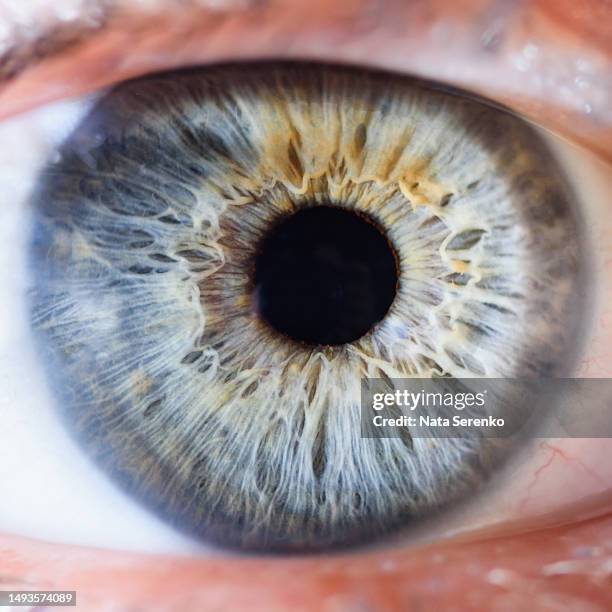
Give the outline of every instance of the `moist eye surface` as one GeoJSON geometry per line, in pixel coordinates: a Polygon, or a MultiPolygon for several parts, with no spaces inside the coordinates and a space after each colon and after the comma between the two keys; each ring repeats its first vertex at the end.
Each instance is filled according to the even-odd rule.
{"type": "Polygon", "coordinates": [[[202,540],[250,550],[312,550],[361,543],[411,525],[475,491],[497,466],[495,445],[489,440],[446,438],[362,438],[360,426],[360,383],[363,378],[557,376],[569,373],[588,294],[583,288],[584,252],[573,194],[563,174],[535,132],[520,119],[480,103],[390,75],[327,66],[263,64],[212,68],[149,77],[120,85],[101,99],[41,174],[34,198],[35,223],[31,241],[32,323],[65,422],[86,450],[120,486],[171,523],[202,540]]]}

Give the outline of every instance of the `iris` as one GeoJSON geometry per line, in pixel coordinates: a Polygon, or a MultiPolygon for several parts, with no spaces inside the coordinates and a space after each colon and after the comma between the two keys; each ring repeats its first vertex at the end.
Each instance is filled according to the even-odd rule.
{"type": "Polygon", "coordinates": [[[171,523],[203,540],[251,550],[311,550],[362,543],[413,523],[472,492],[493,473],[496,462],[488,440],[410,438],[364,439],[360,429],[360,380],[365,377],[507,377],[560,375],[569,372],[588,292],[584,290],[585,252],[576,202],[562,171],[531,126],[501,110],[392,75],[318,65],[262,64],[211,68],[154,76],[122,84],[103,97],[42,172],[34,199],[32,322],[65,422],[86,450],[118,484],[171,523]]]}

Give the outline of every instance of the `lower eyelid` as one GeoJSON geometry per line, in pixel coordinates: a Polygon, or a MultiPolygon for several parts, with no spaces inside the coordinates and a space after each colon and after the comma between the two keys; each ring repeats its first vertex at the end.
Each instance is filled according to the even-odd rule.
{"type": "Polygon", "coordinates": [[[579,525],[514,536],[468,542],[452,542],[420,549],[303,560],[272,559],[256,560],[235,559],[193,560],[164,556],[149,556],[54,545],[28,540],[0,536],[0,553],[6,588],[37,588],[76,589],[78,603],[90,610],[105,609],[112,604],[124,610],[132,607],[167,612],[188,607],[238,609],[256,605],[271,612],[292,607],[299,610],[368,608],[375,609],[446,609],[451,606],[476,612],[503,609],[549,610],[553,601],[558,609],[606,610],[612,606],[612,593],[608,587],[612,518],[608,516],[579,525]]]}

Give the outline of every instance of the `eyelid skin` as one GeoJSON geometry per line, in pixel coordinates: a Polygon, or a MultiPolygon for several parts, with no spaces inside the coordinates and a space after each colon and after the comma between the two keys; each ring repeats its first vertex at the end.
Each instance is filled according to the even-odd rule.
{"type": "Polygon", "coordinates": [[[158,612],[186,610],[261,610],[272,612],[290,609],[296,612],[315,609],[325,611],[372,610],[376,611],[447,609],[479,611],[531,610],[535,611],[572,610],[603,612],[612,606],[612,591],[609,586],[612,569],[612,518],[606,517],[569,528],[563,527],[531,533],[520,537],[499,537],[494,539],[424,547],[416,550],[378,552],[354,556],[311,557],[304,559],[196,559],[143,555],[46,544],[10,537],[0,537],[0,556],[3,560],[0,582],[3,589],[77,589],[77,605],[90,612],[101,610],[148,610],[158,612]]]}
{"type": "Polygon", "coordinates": [[[81,3],[65,0],[56,10],[42,9],[38,0],[19,12],[19,21],[6,9],[7,46],[0,67],[0,118],[55,99],[79,95],[124,79],[164,69],[223,61],[267,58],[324,60],[395,69],[467,89],[509,106],[534,121],[591,148],[607,160],[612,160],[612,46],[609,35],[612,7],[607,0],[584,0],[578,4],[569,0],[535,0],[531,2],[480,0],[403,2],[396,0],[253,0],[186,1],[164,0],[104,2],[97,0],[78,10],[81,3]],[[33,33],[27,36],[16,23],[26,24],[33,33]]]}

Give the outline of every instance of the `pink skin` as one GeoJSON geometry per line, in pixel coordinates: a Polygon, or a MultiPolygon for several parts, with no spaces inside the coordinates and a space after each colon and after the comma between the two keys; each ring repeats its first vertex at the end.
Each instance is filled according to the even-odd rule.
{"type": "Polygon", "coordinates": [[[76,589],[80,610],[182,611],[189,610],[260,610],[268,612],[291,610],[349,611],[353,610],[402,611],[421,610],[512,611],[517,610],[606,612],[612,605],[612,519],[608,517],[572,526],[526,533],[519,537],[493,536],[489,539],[438,544],[416,549],[312,558],[194,559],[146,555],[54,545],[9,537],[0,542],[3,573],[0,577],[3,589],[76,589]]]}
{"type": "MultiPolygon", "coordinates": [[[[108,551],[44,543],[10,536],[0,537],[0,588],[77,589],[80,610],[149,610],[242,609],[281,610],[414,610],[454,608],[464,610],[603,610],[612,609],[612,467],[609,463],[611,440],[568,439],[540,441],[535,446],[528,465],[507,474],[497,504],[461,525],[462,536],[409,548],[397,546],[385,550],[304,558],[187,558],[108,551]]],[[[82,94],[125,78],[172,67],[257,57],[316,59],[383,67],[448,82],[504,103],[543,125],[590,148],[605,161],[612,162],[612,36],[612,6],[607,0],[542,0],[525,3],[458,0],[420,2],[337,0],[272,0],[263,3],[237,0],[206,4],[123,0],[103,31],[92,31],[84,40],[33,61],[0,85],[0,117],[4,117],[55,99],[82,94]]],[[[597,251],[597,274],[602,288],[593,331],[579,372],[585,376],[611,376],[612,314],[607,297],[612,288],[611,251],[612,215],[601,205],[590,219],[597,251]]],[[[53,10],[33,5],[33,18],[51,24],[57,17],[53,10]]]]}

